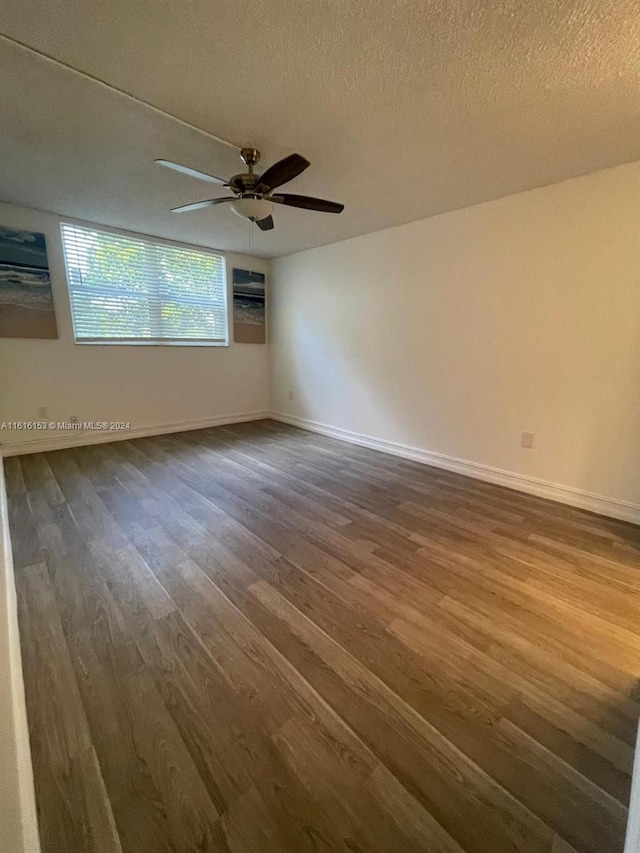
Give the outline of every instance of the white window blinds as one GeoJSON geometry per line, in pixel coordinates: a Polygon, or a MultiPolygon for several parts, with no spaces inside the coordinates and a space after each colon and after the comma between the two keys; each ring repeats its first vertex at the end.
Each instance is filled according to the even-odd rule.
{"type": "Polygon", "coordinates": [[[226,345],[228,341],[228,322],[226,300],[226,274],[224,256],[208,250],[185,248],[144,237],[122,234],[64,222],[61,226],[75,338],[76,342],[95,343],[181,343],[226,345]]]}

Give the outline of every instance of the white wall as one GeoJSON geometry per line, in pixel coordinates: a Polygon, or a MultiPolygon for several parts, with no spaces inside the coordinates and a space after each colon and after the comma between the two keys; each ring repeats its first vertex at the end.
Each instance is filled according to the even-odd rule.
{"type": "MultiPolygon", "coordinates": [[[[203,425],[218,418],[233,418],[266,412],[269,408],[268,345],[234,344],[231,326],[229,347],[135,346],[78,345],[74,343],[58,216],[29,209],[0,204],[0,225],[45,232],[59,335],[59,340],[0,338],[0,421],[38,421],[38,407],[47,406],[52,421],[67,421],[71,415],[77,415],[81,421],[129,421],[133,431],[148,429],[169,430],[183,424],[203,425]]],[[[4,454],[22,449],[25,439],[52,441],[52,435],[15,433],[4,430],[0,434],[4,454]]],[[[236,265],[267,273],[269,261],[226,253],[230,305],[231,309],[231,268],[236,265]]],[[[81,443],[77,434],[71,437],[81,443]]]]}
{"type": "MultiPolygon", "coordinates": [[[[624,504],[640,505],[640,163],[634,163],[421,221],[289,256],[272,262],[271,339],[272,411],[280,414],[499,469],[623,502],[622,506],[585,504],[640,521],[640,513],[624,504]],[[535,432],[535,449],[520,448],[520,432],[535,432]]],[[[513,486],[550,494],[531,480],[513,478],[513,486]]],[[[555,497],[580,504],[580,496],[560,489],[555,497]]],[[[492,470],[469,467],[469,473],[491,477],[492,470]]]]}

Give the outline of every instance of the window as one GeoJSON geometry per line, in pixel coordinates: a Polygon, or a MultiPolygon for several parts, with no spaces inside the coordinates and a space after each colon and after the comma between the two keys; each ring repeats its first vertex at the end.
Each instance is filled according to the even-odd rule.
{"type": "Polygon", "coordinates": [[[75,340],[79,343],[131,343],[228,345],[228,321],[226,299],[226,274],[224,256],[209,250],[183,247],[150,238],[120,233],[67,223],[61,225],[75,340]]]}

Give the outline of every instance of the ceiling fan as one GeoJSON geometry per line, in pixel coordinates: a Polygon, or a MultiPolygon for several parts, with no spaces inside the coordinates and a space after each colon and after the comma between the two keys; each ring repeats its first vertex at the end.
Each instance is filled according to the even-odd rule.
{"type": "Polygon", "coordinates": [[[204,181],[220,185],[230,189],[235,195],[201,201],[173,208],[171,212],[178,213],[191,211],[229,202],[232,209],[237,215],[256,223],[261,230],[265,231],[273,229],[274,225],[272,214],[274,204],[278,204],[330,213],[341,213],[345,205],[307,196],[282,193],[272,194],[274,190],[301,174],[310,164],[303,156],[294,153],[276,163],[260,175],[254,173],[254,167],[260,159],[260,151],[254,148],[241,148],[240,156],[248,168],[247,172],[234,175],[228,181],[164,159],[156,159],[155,162],[163,166],[204,181]]]}

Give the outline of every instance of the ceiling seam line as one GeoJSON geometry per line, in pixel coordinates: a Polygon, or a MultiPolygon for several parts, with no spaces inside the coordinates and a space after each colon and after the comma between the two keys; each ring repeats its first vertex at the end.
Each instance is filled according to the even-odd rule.
{"type": "Polygon", "coordinates": [[[19,40],[0,32],[0,41],[5,41],[33,54],[42,59],[120,95],[155,112],[207,137],[232,148],[240,150],[242,146],[217,136],[146,101],[133,95],[126,91],[110,84],[99,78],[77,68],[35,48],[19,40]]]}

